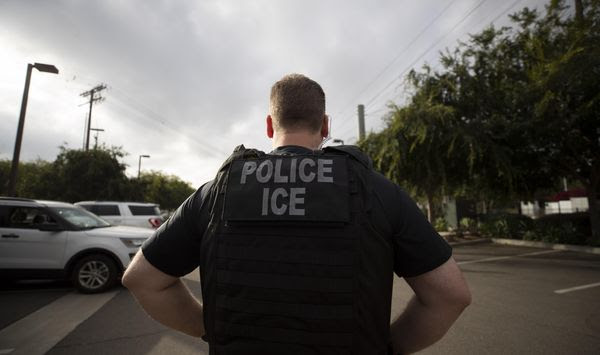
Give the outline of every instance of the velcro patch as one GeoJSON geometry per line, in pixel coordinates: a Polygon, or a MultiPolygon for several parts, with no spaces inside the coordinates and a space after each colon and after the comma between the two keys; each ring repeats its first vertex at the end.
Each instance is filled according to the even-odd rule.
{"type": "Polygon", "coordinates": [[[238,160],[231,163],[225,198],[224,219],[230,221],[303,221],[326,222],[349,222],[349,198],[347,156],[311,156],[297,155],[295,156],[269,156],[260,159],[238,160]]]}

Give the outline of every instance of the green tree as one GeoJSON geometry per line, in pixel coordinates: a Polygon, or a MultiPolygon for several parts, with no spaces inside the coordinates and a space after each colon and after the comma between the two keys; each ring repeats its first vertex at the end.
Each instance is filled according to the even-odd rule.
{"type": "MultiPolygon", "coordinates": [[[[39,159],[32,162],[20,162],[16,191],[19,197],[77,202],[83,200],[109,200],[147,202],[158,203],[163,209],[174,210],[195,190],[188,183],[173,175],[167,175],[157,171],[142,174],[140,178],[129,178],[125,175],[126,165],[120,161],[126,154],[121,148],[101,146],[88,151],[68,149],[60,146],[60,151],[54,162],[43,161],[39,159]]],[[[0,160],[0,186],[7,186],[11,165],[10,160],[0,160]]]]}
{"type": "Polygon", "coordinates": [[[600,211],[597,201],[600,184],[600,135],[598,123],[600,75],[600,0],[580,1],[576,18],[565,16],[565,2],[557,0],[549,4],[543,16],[526,8],[511,16],[514,27],[488,28],[440,57],[444,68],[434,73],[426,67],[421,73],[412,72],[407,79],[415,91],[406,107],[393,108],[387,128],[381,133],[369,136],[361,145],[371,153],[376,163],[389,176],[413,186],[421,193],[459,193],[485,200],[531,199],[542,191],[552,189],[563,176],[581,182],[588,190],[594,242],[600,243],[600,211]]]}
{"type": "MultiPolygon", "coordinates": [[[[18,177],[16,187],[16,195],[22,197],[34,197],[40,199],[50,199],[54,197],[51,194],[56,178],[55,179],[53,168],[51,163],[40,159],[30,162],[19,162],[18,177]]],[[[11,160],[2,160],[0,163],[0,186],[4,187],[3,192],[7,188],[11,165],[11,160]]]]}
{"type": "Polygon", "coordinates": [[[157,171],[152,171],[148,173],[143,173],[138,181],[136,182],[140,188],[144,201],[158,203],[163,209],[172,210],[176,209],[185,199],[195,191],[190,185],[189,183],[185,182],[178,177],[173,175],[166,175],[157,171]]]}
{"type": "Polygon", "coordinates": [[[452,168],[450,162],[454,160],[453,137],[449,128],[453,113],[452,108],[435,102],[428,97],[415,95],[411,104],[403,108],[396,107],[389,120],[388,128],[382,133],[369,135],[364,141],[360,143],[362,148],[373,157],[376,168],[419,198],[426,202],[428,219],[433,222],[439,209],[437,205],[441,196],[454,188],[457,174],[452,168]]]}
{"type": "Polygon", "coordinates": [[[56,159],[52,164],[56,180],[50,195],[57,199],[73,202],[84,200],[123,200],[128,198],[132,188],[125,174],[126,165],[119,161],[125,154],[120,147],[102,148],[87,150],[71,150],[61,146],[61,150],[56,159]]]}
{"type": "Polygon", "coordinates": [[[600,0],[584,1],[579,0],[575,17],[563,20],[561,16],[564,6],[563,1],[553,1],[548,8],[548,15],[536,21],[535,34],[528,43],[535,63],[529,72],[532,87],[538,98],[535,103],[532,126],[544,128],[536,131],[545,155],[548,168],[556,175],[563,176],[582,183],[587,190],[592,232],[592,241],[600,246],[600,206],[597,201],[600,191],[600,8],[600,0]]]}

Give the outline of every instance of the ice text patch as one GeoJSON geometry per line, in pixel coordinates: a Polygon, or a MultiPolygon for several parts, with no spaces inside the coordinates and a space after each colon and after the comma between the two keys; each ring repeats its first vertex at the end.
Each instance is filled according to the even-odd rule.
{"type": "Polygon", "coordinates": [[[334,222],[349,221],[349,205],[347,158],[342,156],[269,156],[261,159],[233,161],[231,166],[226,190],[224,219],[234,221],[258,221],[262,220],[274,221],[278,220],[287,221],[300,220],[334,222]]]}

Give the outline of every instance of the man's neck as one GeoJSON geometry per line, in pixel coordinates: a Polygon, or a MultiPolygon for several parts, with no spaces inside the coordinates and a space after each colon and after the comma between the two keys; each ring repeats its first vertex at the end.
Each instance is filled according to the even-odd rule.
{"type": "Polygon", "coordinates": [[[304,147],[313,150],[318,150],[322,140],[319,134],[308,134],[304,132],[299,132],[297,133],[291,133],[275,134],[273,137],[273,148],[276,148],[282,146],[292,145],[304,147]]]}

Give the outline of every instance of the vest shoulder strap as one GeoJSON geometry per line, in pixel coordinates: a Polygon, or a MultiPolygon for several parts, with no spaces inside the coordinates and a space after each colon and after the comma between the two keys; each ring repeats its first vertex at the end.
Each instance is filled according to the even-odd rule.
{"type": "Polygon", "coordinates": [[[353,158],[359,162],[368,169],[371,170],[373,166],[371,158],[363,152],[358,147],[350,145],[342,145],[340,146],[328,146],[323,149],[326,153],[330,153],[347,155],[353,158]]]}
{"type": "MultiPolygon", "coordinates": [[[[354,159],[370,170],[373,166],[371,158],[369,157],[356,146],[348,145],[344,145],[340,146],[330,146],[323,149],[324,153],[329,153],[345,155],[352,157],[354,159]]],[[[255,149],[248,149],[243,146],[245,145],[240,145],[235,148],[233,152],[220,167],[219,171],[222,171],[228,167],[231,163],[233,161],[237,159],[258,158],[266,156],[265,152],[255,149]]]]}
{"type": "Polygon", "coordinates": [[[227,168],[231,163],[233,161],[237,159],[258,158],[266,155],[264,152],[256,149],[248,149],[243,146],[245,145],[240,145],[235,148],[233,152],[225,161],[220,167],[219,172],[220,172],[227,168]]]}

